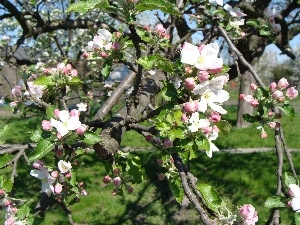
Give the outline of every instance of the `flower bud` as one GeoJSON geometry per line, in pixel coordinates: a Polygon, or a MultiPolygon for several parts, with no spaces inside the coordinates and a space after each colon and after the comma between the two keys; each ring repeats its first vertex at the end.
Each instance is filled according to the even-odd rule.
{"type": "Polygon", "coordinates": [[[190,78],[186,78],[185,81],[185,86],[187,90],[193,90],[196,84],[194,78],[188,77],[190,78]]]}
{"type": "Polygon", "coordinates": [[[119,177],[115,177],[113,180],[113,184],[117,187],[121,184],[121,178],[119,177]]]}
{"type": "Polygon", "coordinates": [[[269,86],[270,91],[271,90],[275,90],[277,88],[277,84],[274,82],[272,82],[269,86]]]}
{"type": "Polygon", "coordinates": [[[252,91],[256,90],[257,89],[257,85],[253,83],[251,83],[250,87],[252,91]]]}
{"type": "Polygon", "coordinates": [[[54,192],[57,194],[60,194],[62,191],[62,185],[59,183],[57,183],[54,188],[54,192]]]}
{"type": "Polygon", "coordinates": [[[276,100],[280,100],[283,96],[283,92],[279,90],[275,90],[272,94],[272,97],[276,100]]]}
{"type": "Polygon", "coordinates": [[[278,81],[278,84],[277,84],[280,89],[285,89],[289,84],[287,80],[288,79],[282,78],[278,81]]]}
{"type": "Polygon", "coordinates": [[[112,179],[111,178],[111,177],[107,175],[103,178],[103,182],[106,184],[110,183],[112,179]]]}
{"type": "Polygon", "coordinates": [[[296,87],[292,87],[288,88],[286,92],[286,96],[291,100],[297,97],[298,95],[298,91],[294,88],[296,87]]]}
{"type": "Polygon", "coordinates": [[[43,130],[48,131],[50,131],[52,129],[52,125],[50,121],[46,120],[43,120],[42,122],[42,126],[43,130]]]}

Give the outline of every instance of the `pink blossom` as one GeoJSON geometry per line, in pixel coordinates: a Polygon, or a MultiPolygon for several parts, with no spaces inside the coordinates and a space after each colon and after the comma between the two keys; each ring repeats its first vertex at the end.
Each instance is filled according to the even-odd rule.
{"type": "Polygon", "coordinates": [[[15,221],[13,217],[11,217],[7,219],[4,223],[6,225],[14,225],[15,223],[15,221]]]}
{"type": "Polygon", "coordinates": [[[18,209],[16,207],[12,207],[11,209],[12,213],[17,213],[18,209]]]}
{"type": "Polygon", "coordinates": [[[115,177],[113,180],[113,184],[117,187],[121,184],[121,178],[118,176],[119,177],[115,177]]]}
{"type": "Polygon", "coordinates": [[[220,121],[221,120],[221,116],[218,112],[214,111],[210,114],[209,119],[210,121],[216,123],[220,121]]]}
{"type": "Polygon", "coordinates": [[[173,142],[168,138],[164,140],[163,145],[165,148],[169,148],[173,146],[173,142]]]}
{"type": "Polygon", "coordinates": [[[54,188],[54,192],[57,194],[60,194],[62,191],[62,185],[59,183],[57,183],[54,188]]]}
{"type": "Polygon", "coordinates": [[[42,122],[42,126],[43,130],[48,131],[50,131],[52,128],[51,122],[47,120],[43,120],[42,122]]]}
{"type": "Polygon", "coordinates": [[[252,91],[257,89],[257,85],[253,83],[251,83],[250,87],[252,91]]]}
{"type": "Polygon", "coordinates": [[[6,207],[12,204],[13,203],[9,200],[6,200],[4,203],[4,204],[6,207]]]}
{"type": "Polygon", "coordinates": [[[103,58],[106,58],[108,56],[106,52],[100,52],[100,56],[103,58]]]}
{"type": "Polygon", "coordinates": [[[62,71],[64,71],[66,67],[64,63],[61,63],[57,64],[57,68],[56,66],[57,70],[62,71]]]}
{"type": "Polygon", "coordinates": [[[270,83],[269,88],[271,90],[275,90],[277,88],[277,84],[275,82],[271,82],[273,83],[270,83]]]}
{"type": "Polygon", "coordinates": [[[68,172],[65,173],[65,177],[68,178],[72,177],[72,173],[68,171],[68,172]]]}
{"type": "Polygon", "coordinates": [[[272,117],[274,113],[271,111],[269,112],[268,113],[268,117],[272,117]]]}
{"type": "Polygon", "coordinates": [[[190,78],[186,78],[185,81],[185,86],[187,90],[193,90],[196,84],[195,80],[193,79],[195,78],[188,77],[190,78]]]}
{"type": "Polygon", "coordinates": [[[103,182],[106,184],[110,183],[112,179],[111,178],[110,176],[106,175],[105,177],[104,175],[103,182]]]}
{"type": "Polygon", "coordinates": [[[55,153],[58,158],[59,156],[59,158],[63,156],[63,151],[60,149],[58,149],[55,153]]]}
{"type": "Polygon", "coordinates": [[[113,42],[112,49],[115,50],[119,50],[121,48],[120,44],[115,42],[114,44],[113,42]]]}
{"type": "Polygon", "coordinates": [[[115,32],[115,36],[118,37],[120,37],[122,35],[121,32],[117,32],[119,31],[115,32]]]}
{"type": "Polygon", "coordinates": [[[247,204],[243,205],[240,209],[239,213],[243,219],[244,220],[244,224],[247,225],[254,225],[258,220],[257,212],[256,212],[254,207],[250,204],[247,204]]]}
{"type": "Polygon", "coordinates": [[[287,89],[286,94],[287,97],[292,100],[293,99],[297,97],[298,95],[298,91],[294,88],[296,87],[291,87],[287,89]]]}
{"type": "Polygon", "coordinates": [[[10,107],[14,108],[15,107],[17,106],[17,102],[13,101],[15,102],[10,102],[10,107]]]}
{"type": "Polygon", "coordinates": [[[212,128],[212,132],[215,133],[219,133],[221,131],[219,129],[215,124],[212,128]]]}
{"type": "Polygon", "coordinates": [[[82,55],[86,60],[89,56],[89,53],[88,52],[84,52],[82,55]]]}
{"type": "Polygon", "coordinates": [[[279,90],[275,90],[272,94],[272,97],[276,100],[281,100],[283,96],[283,92],[279,90]]]}
{"type": "Polygon", "coordinates": [[[115,168],[117,169],[114,169],[113,173],[116,175],[120,175],[121,171],[119,168],[115,168]]]}
{"type": "Polygon", "coordinates": [[[6,193],[2,190],[4,189],[0,189],[0,196],[5,194],[6,193]]]}
{"type": "Polygon", "coordinates": [[[87,130],[87,126],[84,124],[80,124],[82,125],[75,130],[78,135],[83,135],[87,130]]]}
{"type": "Polygon", "coordinates": [[[288,79],[282,78],[278,81],[278,87],[281,89],[285,89],[289,84],[287,80],[288,79]]]}

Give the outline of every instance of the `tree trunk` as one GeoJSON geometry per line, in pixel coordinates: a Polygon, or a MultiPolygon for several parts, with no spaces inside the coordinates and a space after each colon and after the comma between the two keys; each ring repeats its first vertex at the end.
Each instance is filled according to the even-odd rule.
{"type": "MultiPolygon", "coordinates": [[[[243,114],[247,113],[248,114],[252,115],[253,113],[253,108],[249,103],[242,101],[239,98],[238,102],[238,106],[237,111],[238,109],[237,117],[237,121],[236,126],[239,128],[245,128],[250,126],[252,124],[243,120],[243,114]]],[[[248,71],[247,71],[241,76],[240,83],[240,87],[239,94],[252,95],[252,92],[250,86],[251,83],[254,83],[254,80],[251,73],[248,71]]]]}

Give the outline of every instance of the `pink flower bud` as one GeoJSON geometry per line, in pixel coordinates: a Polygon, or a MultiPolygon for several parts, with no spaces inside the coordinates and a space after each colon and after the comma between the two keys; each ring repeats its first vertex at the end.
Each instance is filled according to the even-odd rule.
{"type": "Polygon", "coordinates": [[[103,58],[107,58],[107,53],[105,52],[100,52],[100,56],[103,58]]]}
{"type": "Polygon", "coordinates": [[[88,52],[84,52],[82,55],[86,60],[89,56],[89,53],[88,52]]]}
{"type": "Polygon", "coordinates": [[[12,90],[11,92],[14,96],[18,96],[17,97],[21,95],[21,87],[16,85],[12,90]]]}
{"type": "Polygon", "coordinates": [[[118,37],[120,37],[122,34],[121,33],[117,31],[116,33],[115,31],[115,36],[118,37]]]}
{"type": "Polygon", "coordinates": [[[277,88],[277,84],[274,82],[272,82],[269,86],[270,91],[271,90],[275,90],[277,88]]]}
{"type": "Polygon", "coordinates": [[[9,200],[5,200],[7,201],[4,201],[4,204],[6,207],[12,204],[13,203],[9,200]]]}
{"type": "Polygon", "coordinates": [[[257,85],[253,83],[251,83],[250,87],[252,91],[256,90],[257,89],[257,85]]]}
{"type": "Polygon", "coordinates": [[[129,186],[127,186],[127,190],[129,194],[133,193],[134,189],[133,187],[129,186]]]}
{"type": "Polygon", "coordinates": [[[152,135],[147,135],[145,139],[146,139],[147,142],[151,142],[153,137],[152,135]]]}
{"type": "Polygon", "coordinates": [[[186,102],[184,105],[184,112],[190,114],[197,111],[198,109],[198,102],[196,101],[192,101],[190,102],[186,102]]]}
{"type": "Polygon", "coordinates": [[[193,72],[192,68],[188,66],[184,68],[185,73],[190,74],[193,72]]]}
{"type": "Polygon", "coordinates": [[[206,71],[199,71],[198,75],[198,79],[200,82],[204,82],[208,80],[209,78],[210,77],[208,72],[206,71]]]}
{"type": "Polygon", "coordinates": [[[221,119],[221,115],[217,112],[215,111],[211,113],[208,119],[209,119],[209,121],[216,123],[220,121],[221,119]]]}
{"type": "Polygon", "coordinates": [[[283,92],[279,90],[275,90],[272,94],[272,97],[276,100],[280,100],[283,96],[283,92]]]}
{"type": "Polygon", "coordinates": [[[289,84],[287,80],[288,79],[282,78],[278,81],[278,87],[281,89],[285,89],[289,84]]]}
{"type": "Polygon", "coordinates": [[[52,125],[50,121],[46,120],[43,120],[42,122],[42,126],[43,130],[48,131],[50,131],[52,129],[52,125]]]}
{"type": "Polygon", "coordinates": [[[244,94],[240,94],[239,98],[240,100],[244,100],[246,95],[244,94]]]}
{"type": "Polygon", "coordinates": [[[78,109],[74,109],[70,111],[70,116],[73,117],[79,117],[80,115],[80,111],[76,110],[78,109]]]}
{"type": "Polygon", "coordinates": [[[78,71],[76,69],[72,69],[74,70],[71,70],[71,76],[74,77],[78,76],[78,71]]]}
{"type": "Polygon", "coordinates": [[[257,212],[256,212],[254,207],[250,204],[244,204],[240,209],[239,213],[242,218],[243,218],[244,222],[245,225],[254,225],[258,220],[257,212]]]}
{"type": "Polygon", "coordinates": [[[57,194],[60,194],[62,191],[62,185],[59,183],[57,183],[54,188],[54,192],[57,194]]]}
{"type": "Polygon", "coordinates": [[[84,182],[83,181],[78,184],[79,187],[83,187],[84,186],[84,182]]]}
{"type": "Polygon", "coordinates": [[[120,175],[121,171],[119,168],[115,168],[117,169],[114,169],[113,173],[116,175],[120,175]]]}
{"type": "Polygon", "coordinates": [[[81,194],[85,196],[89,195],[88,194],[88,192],[87,191],[83,189],[82,191],[81,189],[81,194]]]}
{"type": "Polygon", "coordinates": [[[269,122],[268,124],[270,128],[274,129],[276,126],[276,122],[269,122]]]}
{"type": "Polygon", "coordinates": [[[85,124],[81,124],[81,126],[76,129],[76,133],[79,135],[83,135],[87,130],[87,126],[85,124]]]}
{"type": "Polygon", "coordinates": [[[5,194],[4,190],[2,189],[0,189],[0,196],[5,194]]]}
{"type": "Polygon", "coordinates": [[[196,84],[194,78],[188,77],[190,78],[186,78],[185,81],[185,86],[187,90],[193,90],[196,84]]]}
{"type": "Polygon", "coordinates": [[[272,117],[274,113],[271,111],[269,112],[268,113],[268,117],[272,117]]]}
{"type": "Polygon", "coordinates": [[[186,113],[182,114],[181,119],[182,122],[187,123],[188,122],[188,118],[186,114],[184,114],[186,113]]]}
{"type": "Polygon", "coordinates": [[[208,134],[212,132],[212,127],[204,127],[202,130],[203,134],[208,134]]]}
{"type": "Polygon", "coordinates": [[[111,177],[107,175],[103,178],[103,182],[106,184],[110,183],[112,179],[111,178],[111,177]]]}
{"type": "Polygon", "coordinates": [[[163,180],[165,177],[166,176],[162,173],[158,173],[157,176],[158,174],[158,180],[163,180]]]}
{"type": "Polygon", "coordinates": [[[262,136],[260,137],[264,139],[267,138],[267,136],[268,136],[266,132],[262,132],[260,136],[262,136]]]}
{"type": "Polygon", "coordinates": [[[12,207],[11,210],[13,213],[17,213],[18,209],[16,207],[12,207]]]}
{"type": "Polygon", "coordinates": [[[59,149],[55,152],[55,153],[58,158],[62,157],[63,155],[63,150],[59,149]]]}
{"type": "Polygon", "coordinates": [[[298,91],[294,88],[296,87],[292,87],[288,88],[286,92],[286,96],[291,100],[297,97],[298,95],[298,91]]]}
{"type": "Polygon", "coordinates": [[[70,178],[72,176],[72,172],[71,174],[69,171],[65,173],[65,177],[68,178],[70,178]]]}
{"type": "Polygon", "coordinates": [[[145,29],[145,30],[149,32],[151,31],[151,28],[148,26],[147,26],[143,28],[145,29]]]}
{"type": "Polygon", "coordinates": [[[115,189],[112,191],[112,195],[115,196],[116,196],[118,192],[119,191],[115,189]]]}
{"type": "Polygon", "coordinates": [[[163,166],[164,164],[163,160],[161,159],[157,159],[157,163],[159,166],[163,166]]]}
{"type": "Polygon", "coordinates": [[[59,114],[60,110],[59,109],[55,109],[54,111],[54,115],[55,117],[59,117],[59,114]]]}
{"type": "Polygon", "coordinates": [[[37,169],[39,169],[43,167],[45,165],[43,161],[39,160],[37,160],[33,162],[32,166],[37,169]]]}
{"type": "Polygon", "coordinates": [[[250,103],[252,107],[256,107],[260,104],[259,103],[257,99],[253,99],[255,100],[251,101],[251,103],[250,103]]]}
{"type": "Polygon", "coordinates": [[[164,34],[166,30],[165,29],[162,24],[157,24],[155,28],[155,31],[160,34],[164,34]]]}
{"type": "Polygon", "coordinates": [[[114,50],[119,50],[121,47],[119,43],[113,43],[112,48],[114,50]]]}
{"type": "Polygon", "coordinates": [[[113,180],[113,184],[117,187],[121,184],[121,178],[119,177],[115,177],[113,180]]]}
{"type": "Polygon", "coordinates": [[[173,146],[173,142],[168,138],[164,140],[163,145],[165,148],[169,148],[173,146]]]}
{"type": "Polygon", "coordinates": [[[59,174],[58,171],[53,171],[52,170],[51,175],[53,178],[57,178],[59,174]]]}

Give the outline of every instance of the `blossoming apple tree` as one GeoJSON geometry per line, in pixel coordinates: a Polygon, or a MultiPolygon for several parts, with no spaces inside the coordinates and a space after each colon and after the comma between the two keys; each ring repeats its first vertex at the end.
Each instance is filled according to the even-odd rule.
{"type": "MultiPolygon", "coordinates": [[[[209,184],[203,183],[189,172],[187,165],[190,160],[199,157],[208,157],[213,160],[213,155],[219,150],[214,141],[218,138],[220,133],[227,134],[230,130],[230,124],[221,117],[227,112],[223,105],[229,98],[229,93],[224,89],[230,77],[229,73],[238,73],[239,67],[250,72],[256,82],[251,85],[252,95],[241,93],[240,98],[255,109],[255,115],[245,114],[243,119],[252,123],[256,122],[263,138],[267,135],[263,126],[269,126],[274,129],[276,153],[278,157],[277,184],[277,192],[266,200],[265,206],[272,209],[269,224],[279,224],[280,209],[288,206],[295,212],[294,220],[295,224],[300,224],[300,190],[291,155],[285,143],[280,118],[285,115],[293,119],[294,111],[288,102],[298,96],[296,87],[291,87],[285,78],[266,86],[235,44],[249,35],[257,35],[269,41],[279,35],[286,22],[265,3],[265,21],[250,17],[230,2],[226,4],[222,0],[194,1],[139,0],[122,0],[111,2],[104,0],[89,0],[75,2],[67,7],[70,15],[83,14],[97,10],[106,15],[111,15],[124,25],[118,27],[97,29],[84,45],[84,50],[81,55],[84,60],[100,65],[99,73],[105,81],[111,72],[114,64],[121,63],[127,66],[130,72],[112,92],[107,100],[101,104],[98,111],[93,115],[86,115],[93,98],[93,92],[83,92],[84,78],[66,59],[56,63],[40,62],[34,67],[23,67],[20,74],[22,79],[11,89],[15,99],[10,103],[15,112],[34,110],[42,111],[44,117],[40,127],[31,134],[31,143],[22,149],[1,151],[1,167],[13,166],[11,177],[0,176],[0,193],[7,212],[5,224],[33,224],[37,215],[47,212],[49,199],[57,201],[68,216],[70,223],[75,224],[67,205],[75,202],[88,193],[82,182],[76,179],[76,175],[83,169],[79,160],[86,154],[93,154],[110,165],[103,182],[112,186],[112,195],[121,195],[125,191],[132,194],[134,186],[144,181],[142,167],[150,160],[156,160],[159,165],[165,168],[165,173],[159,174],[159,179],[167,179],[171,190],[176,200],[181,203],[184,195],[190,200],[204,224],[255,224],[259,218],[259,214],[252,205],[246,203],[236,211],[228,208],[215,188],[209,184]],[[41,194],[33,213],[28,204],[16,205],[10,193],[17,173],[17,162],[22,155],[33,168],[28,173],[34,178],[41,179],[41,194]],[[134,130],[142,135],[156,148],[140,157],[120,150],[120,143],[124,134],[127,130],[134,130]],[[165,20],[158,16],[159,24],[152,28],[142,26],[136,22],[137,15],[147,10],[158,10],[167,16],[165,20]],[[237,71],[225,64],[216,38],[221,38],[227,45],[236,64],[237,71]],[[109,114],[117,101],[129,87],[133,87],[123,106],[114,116],[109,114]],[[182,23],[184,14],[197,24],[197,29],[188,31],[182,36],[182,23]],[[69,99],[72,93],[78,91],[85,94],[75,108],[70,108],[69,99]],[[204,38],[200,45],[191,44],[191,35],[199,30],[203,30],[204,38]],[[284,172],[282,168],[284,151],[292,170],[284,172]],[[154,108],[150,106],[154,97],[159,94],[164,100],[154,108]],[[49,155],[53,156],[53,162],[45,164],[44,159],[49,155]],[[148,118],[153,122],[148,126],[143,124],[148,118]],[[119,164],[120,158],[125,159],[125,164],[119,164]],[[175,35],[176,28],[180,38],[176,40],[175,35]],[[249,28],[243,32],[242,26],[249,28]]],[[[22,23],[23,36],[37,34],[37,29],[26,30],[27,24],[22,23]]],[[[8,1],[0,1],[2,5],[11,10],[12,3],[8,1]]],[[[249,8],[260,3],[246,2],[240,5],[249,8]]],[[[299,7],[297,1],[293,1],[288,7],[299,7]]],[[[3,127],[0,134],[2,136],[7,132],[8,128],[3,127]]],[[[288,54],[292,55],[287,46],[282,46],[288,54]]],[[[286,8],[285,13],[293,11],[286,8]]]]}

